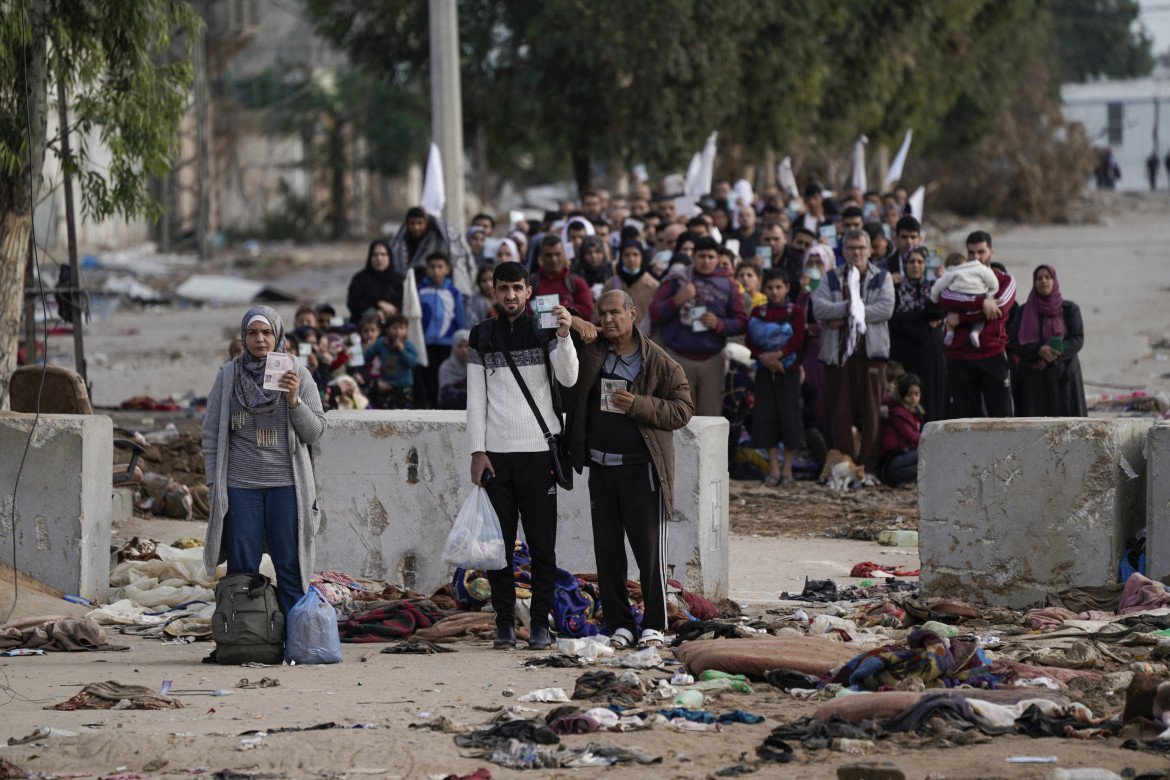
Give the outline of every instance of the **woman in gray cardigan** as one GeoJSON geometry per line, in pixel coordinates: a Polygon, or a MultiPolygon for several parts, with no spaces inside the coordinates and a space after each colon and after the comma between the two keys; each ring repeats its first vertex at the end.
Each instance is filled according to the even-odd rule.
{"type": "Polygon", "coordinates": [[[263,384],[267,354],[285,350],[284,326],[280,315],[268,306],[255,306],[245,314],[240,327],[245,350],[222,368],[209,395],[202,431],[203,450],[210,496],[210,515],[203,562],[211,576],[220,562],[227,560],[227,573],[257,572],[266,546],[274,565],[280,604],[286,615],[305,591],[313,566],[313,542],[319,519],[309,447],[320,439],[326,423],[317,389],[308,370],[297,359],[295,371],[288,371],[279,379],[283,390],[265,390],[263,384]]]}

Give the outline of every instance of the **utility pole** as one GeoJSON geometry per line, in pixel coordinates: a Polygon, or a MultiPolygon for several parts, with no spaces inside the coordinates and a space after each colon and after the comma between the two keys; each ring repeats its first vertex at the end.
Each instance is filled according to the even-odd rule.
{"type": "Polygon", "coordinates": [[[69,285],[74,289],[66,293],[67,298],[73,302],[72,311],[72,321],[75,367],[85,387],[89,389],[83,340],[83,310],[88,307],[88,301],[82,289],[77,253],[77,244],[72,179],[69,165],[72,164],[68,122],[67,99],[64,80],[59,78],[57,84],[59,122],[61,134],[62,157],[65,162],[62,166],[70,275],[69,285]]]}
{"type": "Polygon", "coordinates": [[[197,213],[195,234],[198,254],[201,260],[210,260],[212,253],[212,239],[210,223],[210,196],[209,103],[207,64],[207,40],[206,25],[201,25],[194,43],[192,58],[193,72],[193,92],[195,108],[196,180],[197,213]]]}
{"type": "Polygon", "coordinates": [[[458,17],[457,0],[429,0],[429,15],[432,105],[432,132],[442,158],[446,199],[444,217],[449,225],[462,232],[465,220],[464,201],[463,144],[458,17]]]}

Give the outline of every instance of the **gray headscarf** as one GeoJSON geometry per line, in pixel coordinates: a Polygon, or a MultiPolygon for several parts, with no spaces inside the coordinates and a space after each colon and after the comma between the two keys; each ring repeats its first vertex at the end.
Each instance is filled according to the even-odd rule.
{"type": "Polygon", "coordinates": [[[257,317],[261,317],[267,321],[276,336],[273,352],[283,352],[286,345],[284,325],[281,316],[271,307],[261,305],[251,308],[244,316],[241,322],[240,334],[245,346],[243,352],[234,359],[235,367],[231,405],[231,430],[243,429],[246,421],[246,415],[251,414],[255,419],[258,446],[275,446],[276,419],[273,413],[283,392],[278,390],[266,390],[263,386],[266,359],[253,356],[247,347],[246,332],[249,324],[257,317]]]}

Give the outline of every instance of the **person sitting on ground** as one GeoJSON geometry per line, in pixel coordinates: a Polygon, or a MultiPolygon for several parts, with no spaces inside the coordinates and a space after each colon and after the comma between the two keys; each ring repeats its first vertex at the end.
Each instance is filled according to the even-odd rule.
{"type": "Polygon", "coordinates": [[[635,242],[624,242],[621,247],[618,260],[614,265],[614,273],[603,286],[603,294],[612,290],[623,290],[629,293],[634,302],[634,306],[639,314],[638,328],[646,335],[650,335],[652,328],[649,315],[650,307],[660,283],[646,269],[646,256],[641,246],[635,242]]]}
{"type": "Polygon", "coordinates": [[[775,268],[765,272],[766,304],[755,307],[748,322],[745,342],[757,360],[754,391],[755,401],[752,426],[752,446],[768,450],[770,470],[763,484],[769,486],[794,484],[793,463],[797,451],[806,447],[801,392],[802,377],[798,360],[802,351],[805,328],[804,309],[790,302],[786,270],[775,268]],[[781,467],[779,446],[782,442],[784,453],[781,467]]]}
{"type": "MultiPolygon", "coordinates": [[[[484,266],[478,271],[476,281],[477,291],[465,299],[465,323],[469,329],[479,322],[495,315],[495,304],[494,291],[492,287],[493,270],[492,266],[484,266]]],[[[500,250],[505,249],[502,244],[500,250]]]]}
{"type": "Polygon", "coordinates": [[[377,313],[381,321],[400,310],[402,305],[404,277],[391,266],[390,248],[386,241],[378,239],[371,242],[368,252],[366,266],[351,279],[347,294],[347,305],[352,323],[359,324],[364,314],[377,313]]]}
{"type": "Polygon", "coordinates": [[[449,410],[465,410],[467,399],[467,365],[469,346],[469,329],[462,329],[455,332],[452,337],[452,353],[440,366],[438,374],[439,392],[439,408],[449,410]]]}
{"type": "Polygon", "coordinates": [[[465,328],[465,309],[462,295],[450,280],[450,263],[448,257],[440,252],[436,252],[427,258],[427,275],[418,286],[419,299],[422,312],[422,320],[428,363],[423,374],[429,408],[437,408],[439,389],[438,375],[440,364],[450,356],[453,332],[465,328]]]}
{"type": "MultiPolygon", "coordinates": [[[[958,253],[951,253],[945,261],[946,271],[931,287],[931,301],[938,303],[943,292],[947,290],[970,296],[993,296],[999,288],[999,281],[993,269],[974,259],[969,259],[958,253]]],[[[974,322],[966,324],[952,325],[948,321],[943,338],[944,345],[949,346],[953,344],[957,333],[966,337],[975,348],[980,348],[980,338],[985,322],[974,322]]]]}
{"type": "Polygon", "coordinates": [[[339,410],[365,410],[371,407],[367,397],[362,393],[353,377],[344,375],[331,380],[329,388],[327,408],[339,410]]]}
{"type": "Polygon", "coordinates": [[[418,353],[414,344],[407,339],[408,319],[399,313],[388,318],[383,328],[383,337],[364,352],[364,359],[374,383],[370,393],[377,409],[412,409],[415,405],[413,390],[414,382],[414,368],[418,362],[418,353]]]}
{"type": "Polygon", "coordinates": [[[890,410],[896,405],[897,384],[901,376],[907,373],[902,364],[895,360],[889,360],[886,365],[885,374],[885,386],[883,394],[880,416],[884,420],[888,419],[890,410]]]}
{"type": "Polygon", "coordinates": [[[722,413],[725,375],[723,353],[729,337],[743,333],[749,319],[739,288],[729,272],[717,270],[718,245],[713,238],[702,238],[696,241],[692,265],[672,265],[658,290],[651,308],[651,320],[662,327],[660,335],[669,355],[684,368],[698,414],[719,417],[722,413]]]}
{"type": "Polygon", "coordinates": [[[900,487],[916,484],[917,478],[918,450],[924,413],[919,403],[921,396],[921,381],[916,375],[907,373],[898,378],[894,394],[895,403],[891,406],[889,418],[882,425],[882,458],[878,475],[884,484],[900,487]]]}

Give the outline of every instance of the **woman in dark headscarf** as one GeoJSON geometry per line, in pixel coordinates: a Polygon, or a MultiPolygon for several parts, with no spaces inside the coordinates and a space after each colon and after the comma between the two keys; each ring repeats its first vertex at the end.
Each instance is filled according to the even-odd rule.
{"type": "Polygon", "coordinates": [[[353,277],[349,286],[347,297],[347,303],[350,313],[350,320],[355,324],[359,324],[363,315],[370,312],[378,312],[381,320],[398,312],[402,305],[404,277],[392,267],[390,247],[386,241],[378,239],[371,242],[369,247],[366,266],[353,277]]]}
{"type": "Polygon", "coordinates": [[[303,594],[313,568],[313,541],[318,525],[315,483],[308,447],[320,439],[326,424],[317,388],[307,368],[293,356],[294,369],[280,376],[280,390],[263,387],[267,354],[285,351],[284,325],[278,312],[266,306],[255,306],[244,315],[240,330],[245,350],[221,368],[208,398],[202,429],[203,454],[210,501],[210,513],[203,561],[210,577],[225,559],[228,574],[257,572],[266,546],[275,568],[280,606],[286,614],[303,594]]]}
{"type": "Polygon", "coordinates": [[[921,380],[921,403],[927,422],[945,418],[946,402],[946,364],[942,341],[940,322],[944,315],[941,307],[930,299],[931,280],[926,272],[926,248],[916,247],[910,251],[904,265],[905,273],[900,283],[895,286],[895,310],[889,322],[890,342],[890,358],[902,364],[906,372],[917,375],[921,380]]]}
{"type": "Polygon", "coordinates": [[[595,235],[591,235],[584,238],[581,244],[573,271],[584,279],[594,293],[595,300],[600,293],[601,286],[612,276],[612,266],[607,260],[605,248],[601,238],[595,235]]]}
{"type": "Polygon", "coordinates": [[[1033,273],[1033,288],[1009,335],[1009,350],[1020,359],[1013,390],[1016,417],[1062,416],[1087,417],[1087,407],[1078,355],[1084,343],[1083,321],[1078,305],[1062,298],[1055,270],[1050,265],[1039,265],[1033,273]]]}

